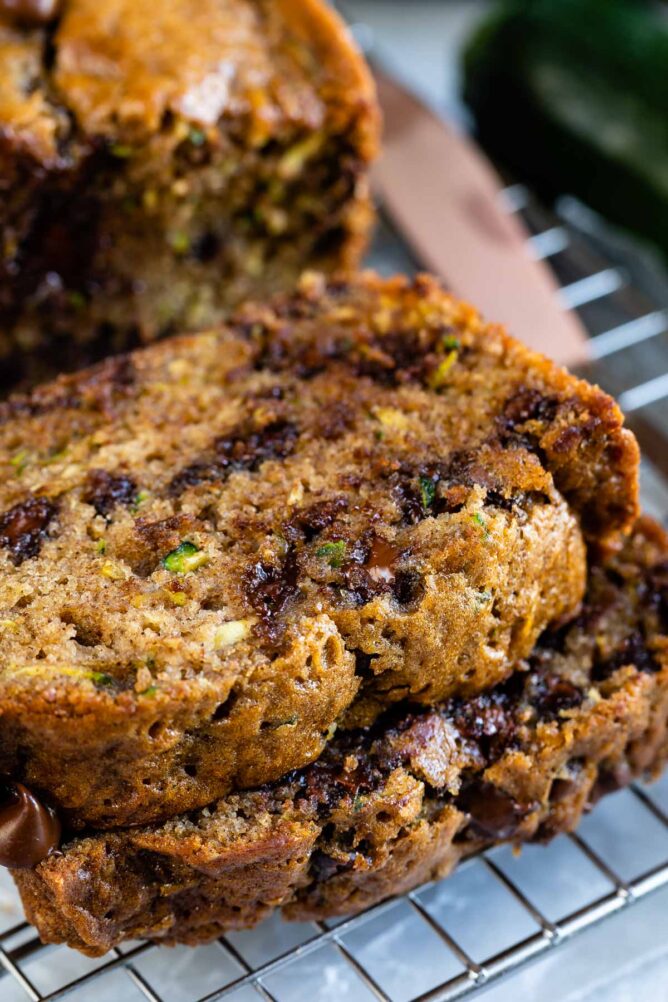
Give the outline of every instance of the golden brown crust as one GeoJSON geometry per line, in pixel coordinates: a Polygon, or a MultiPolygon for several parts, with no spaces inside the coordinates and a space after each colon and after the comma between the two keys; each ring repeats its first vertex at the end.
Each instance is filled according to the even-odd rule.
{"type": "Polygon", "coordinates": [[[233,795],[199,812],[155,826],[74,839],[31,872],[15,872],[28,917],[46,942],[64,942],[94,956],[125,940],[143,936],[168,944],[205,942],[232,928],[252,926],[277,906],[292,919],[321,919],[354,912],[451,870],[458,861],[485,846],[504,841],[545,840],[575,827],[583,811],[601,795],[648,771],[655,774],[666,761],[668,745],[668,538],[656,524],[642,518],[626,548],[609,563],[592,567],[587,596],[579,618],[542,636],[523,674],[472,700],[453,700],[432,710],[399,710],[367,732],[338,734],[317,763],[263,790],[233,795]]]}
{"type": "Polygon", "coordinates": [[[327,76],[326,92],[333,102],[341,108],[341,113],[346,114],[345,109],[358,104],[359,113],[358,121],[360,142],[364,157],[373,160],[378,152],[380,125],[380,111],[377,100],[376,87],[369,67],[359,54],[346,26],[331,7],[323,5],[319,0],[274,0],[276,8],[281,14],[285,22],[301,41],[314,47],[317,57],[327,76]]]}
{"type": "Polygon", "coordinates": [[[0,674],[0,765],[7,773],[50,796],[74,825],[112,826],[171,816],[234,789],[261,784],[317,757],[335,726],[367,725],[388,705],[407,698],[427,705],[455,694],[474,694],[506,677],[549,623],[572,614],[585,590],[585,555],[579,521],[594,541],[615,542],[636,510],[636,446],[610,399],[518,345],[424,276],[413,283],[367,276],[349,284],[308,276],[298,292],[271,305],[247,307],[224,331],[172,341],[55,383],[0,407],[0,615],[5,663],[0,674]]]}

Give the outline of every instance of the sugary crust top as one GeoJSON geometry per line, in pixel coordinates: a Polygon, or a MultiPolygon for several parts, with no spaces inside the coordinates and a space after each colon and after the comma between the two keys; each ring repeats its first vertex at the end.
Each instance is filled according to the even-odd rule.
{"type": "Polygon", "coordinates": [[[261,0],[158,0],[147,5],[125,0],[67,0],[57,23],[42,28],[26,27],[0,10],[0,92],[0,135],[20,149],[53,166],[63,159],[63,130],[68,144],[67,157],[77,159],[88,143],[141,144],[166,127],[171,119],[200,128],[231,127],[253,146],[263,145],[287,126],[301,126],[307,131],[340,127],[358,115],[364,120],[359,137],[363,156],[372,156],[377,140],[377,121],[371,77],[339,18],[315,0],[302,3],[261,0]],[[72,121],[62,121],[65,112],[72,121]]]}

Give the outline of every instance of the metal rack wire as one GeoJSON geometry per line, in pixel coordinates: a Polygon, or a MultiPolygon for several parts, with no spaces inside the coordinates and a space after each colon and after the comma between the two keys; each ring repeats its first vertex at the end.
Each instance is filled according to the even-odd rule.
{"type": "MultiPolygon", "coordinates": [[[[329,998],[393,1002],[445,1002],[470,996],[663,887],[668,887],[668,781],[654,787],[634,786],[607,799],[583,824],[577,834],[560,837],[549,847],[528,847],[518,861],[508,849],[496,849],[466,863],[447,881],[429,885],[340,922],[291,926],[272,920],[253,932],[231,933],[212,946],[166,953],[148,943],[130,944],[94,962],[65,948],[43,947],[28,924],[16,920],[21,911],[11,889],[0,886],[0,999],[53,1002],[57,999],[169,1002],[211,1002],[224,998],[244,1002],[259,998],[281,1002],[329,998]]],[[[662,276],[646,266],[636,267],[636,256],[598,232],[579,208],[564,202],[560,217],[545,212],[524,187],[515,185],[503,192],[509,211],[521,212],[533,233],[530,246],[537,257],[549,259],[562,284],[563,303],[579,311],[592,337],[592,375],[605,387],[618,395],[652,462],[645,463],[644,506],[665,520],[668,510],[668,449],[668,298],[662,276]]],[[[384,226],[371,262],[382,270],[409,269],[415,265],[397,233],[384,226]]]]}

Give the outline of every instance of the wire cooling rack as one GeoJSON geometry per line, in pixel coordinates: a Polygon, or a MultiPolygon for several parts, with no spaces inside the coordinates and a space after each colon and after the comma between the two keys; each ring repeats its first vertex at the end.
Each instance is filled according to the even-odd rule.
{"type": "MultiPolygon", "coordinates": [[[[377,906],[360,915],[334,923],[287,924],[275,917],[253,931],[233,933],[206,947],[166,950],[147,943],[130,943],[99,960],[90,960],[64,947],[43,947],[30,926],[20,920],[20,906],[8,876],[0,876],[0,1001],[5,1002],[44,1002],[68,997],[79,1002],[209,1002],[227,997],[232,1002],[327,1002],[379,1000],[386,1002],[442,1002],[471,996],[664,886],[668,888],[668,776],[652,787],[637,785],[605,799],[573,835],[559,837],[549,847],[527,846],[518,857],[506,846],[467,861],[453,876],[377,906]]],[[[593,360],[587,374],[619,398],[644,448],[643,497],[645,508],[664,521],[668,512],[668,291],[662,272],[606,231],[579,206],[564,199],[557,215],[545,211],[522,186],[515,185],[502,192],[508,211],[521,212],[532,233],[531,252],[550,262],[561,283],[563,303],[579,312],[590,334],[593,360]]],[[[385,221],[369,263],[383,272],[414,270],[416,266],[398,234],[385,221]]]]}

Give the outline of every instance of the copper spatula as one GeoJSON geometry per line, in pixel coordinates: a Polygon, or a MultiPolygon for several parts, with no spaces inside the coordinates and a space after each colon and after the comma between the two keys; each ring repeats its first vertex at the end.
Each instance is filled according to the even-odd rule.
{"type": "Polygon", "coordinates": [[[395,222],[420,262],[429,270],[441,276],[454,293],[474,303],[488,319],[503,322],[514,336],[563,364],[574,365],[586,361],[588,354],[587,336],[576,315],[560,306],[557,285],[547,266],[532,257],[527,243],[529,235],[520,219],[504,210],[500,196],[501,182],[491,165],[473,142],[456,132],[385,72],[375,70],[385,122],[384,151],[375,171],[375,190],[390,218],[395,222]]]}

